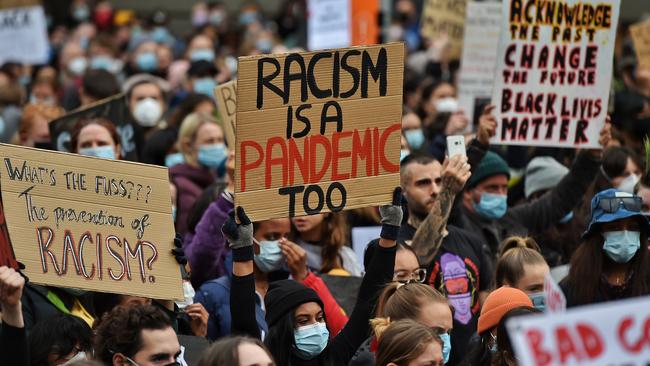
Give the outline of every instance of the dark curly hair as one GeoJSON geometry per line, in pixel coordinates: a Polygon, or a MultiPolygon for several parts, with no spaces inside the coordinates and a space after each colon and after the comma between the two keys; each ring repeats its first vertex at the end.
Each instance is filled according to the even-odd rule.
{"type": "Polygon", "coordinates": [[[129,307],[122,307],[118,306],[108,313],[104,315],[96,329],[95,344],[95,358],[107,364],[112,364],[113,354],[120,353],[128,357],[133,357],[142,347],[142,340],[141,333],[143,329],[158,330],[165,329],[172,326],[171,319],[160,309],[152,305],[140,305],[129,307]]]}

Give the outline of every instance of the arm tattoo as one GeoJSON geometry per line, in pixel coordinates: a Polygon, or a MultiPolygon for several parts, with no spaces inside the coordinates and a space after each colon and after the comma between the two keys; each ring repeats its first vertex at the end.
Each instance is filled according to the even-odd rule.
{"type": "Polygon", "coordinates": [[[432,262],[436,255],[441,245],[456,194],[462,189],[462,184],[452,177],[443,177],[443,188],[426,218],[418,227],[411,244],[418,257],[420,264],[426,266],[432,262]]]}

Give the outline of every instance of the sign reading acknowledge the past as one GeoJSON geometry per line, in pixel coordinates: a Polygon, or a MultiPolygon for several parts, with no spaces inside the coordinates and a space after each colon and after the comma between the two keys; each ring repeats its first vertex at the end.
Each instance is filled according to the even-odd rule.
{"type": "Polygon", "coordinates": [[[159,167],[0,144],[1,165],[0,170],[0,184],[5,217],[12,246],[17,259],[26,265],[25,274],[35,283],[165,299],[183,299],[180,269],[170,252],[174,236],[167,169],[159,167]]]}
{"type": "Polygon", "coordinates": [[[216,87],[214,92],[217,104],[226,136],[226,140],[230,146],[234,146],[235,142],[236,112],[236,103],[237,81],[233,80],[216,87]]]}
{"type": "Polygon", "coordinates": [[[610,302],[569,309],[564,313],[558,314],[518,316],[511,319],[506,324],[519,366],[557,366],[568,365],[617,366],[648,365],[650,361],[650,335],[648,331],[650,322],[650,297],[646,297],[620,301],[610,302]]]}
{"type": "Polygon", "coordinates": [[[434,41],[442,37],[447,37],[450,43],[450,58],[457,59],[461,56],[467,0],[426,0],[424,4],[424,8],[422,13],[421,28],[422,35],[428,37],[434,41]]]}
{"type": "Polygon", "coordinates": [[[639,64],[643,67],[650,69],[650,21],[647,21],[630,26],[630,33],[634,42],[634,46],[639,64]]]}
{"type": "Polygon", "coordinates": [[[539,146],[598,148],[599,132],[606,119],[613,62],[613,51],[619,14],[620,0],[561,0],[544,2],[528,0],[504,0],[494,91],[492,97],[498,122],[497,134],[492,142],[499,144],[539,146]]]}
{"type": "Polygon", "coordinates": [[[243,57],[239,59],[239,75],[237,92],[236,171],[235,204],[244,207],[253,221],[279,217],[296,216],[390,203],[393,189],[399,184],[399,151],[401,127],[403,68],[403,43],[313,52],[243,57]]]}

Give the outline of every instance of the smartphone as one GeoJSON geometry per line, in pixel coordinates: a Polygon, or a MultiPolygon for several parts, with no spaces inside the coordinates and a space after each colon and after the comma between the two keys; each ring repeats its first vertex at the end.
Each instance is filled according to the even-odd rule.
{"type": "Polygon", "coordinates": [[[453,135],[447,137],[447,153],[448,157],[452,157],[458,155],[466,156],[465,139],[464,135],[453,135]]]}

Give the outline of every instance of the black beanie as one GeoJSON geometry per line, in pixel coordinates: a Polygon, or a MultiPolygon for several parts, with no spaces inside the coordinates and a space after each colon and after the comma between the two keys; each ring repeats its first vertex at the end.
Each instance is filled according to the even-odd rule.
{"type": "Polygon", "coordinates": [[[266,320],[269,327],[273,326],[276,323],[285,315],[300,305],[309,302],[315,302],[319,304],[324,311],[323,302],[315,291],[293,280],[279,280],[271,283],[265,298],[266,314],[266,320]]]}

